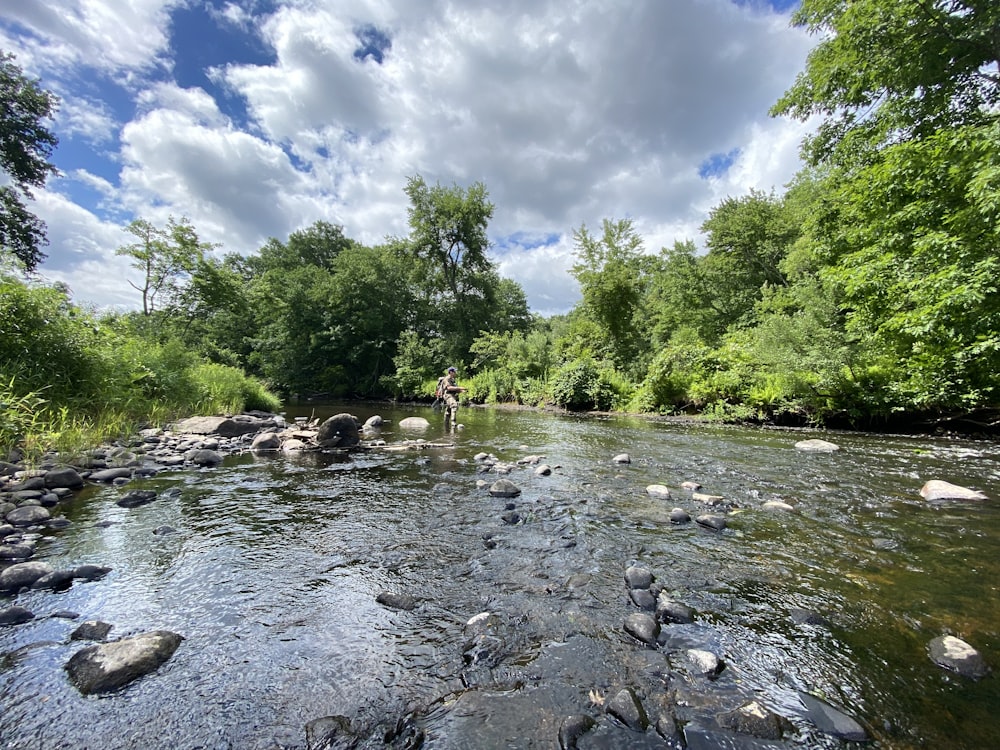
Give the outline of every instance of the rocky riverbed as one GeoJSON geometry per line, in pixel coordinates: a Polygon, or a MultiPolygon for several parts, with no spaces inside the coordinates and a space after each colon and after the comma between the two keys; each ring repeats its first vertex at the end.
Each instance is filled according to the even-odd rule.
{"type": "MultiPolygon", "coordinates": [[[[663,585],[670,572],[644,563],[641,553],[618,573],[622,597],[617,636],[632,644],[627,684],[594,684],[587,706],[561,717],[551,739],[564,748],[609,746],[774,748],[800,746],[804,737],[822,735],[844,743],[873,739],[872,726],[847,704],[800,689],[789,705],[779,706],[741,688],[741,665],[730,660],[706,626],[718,615],[679,596],[675,587],[663,585]]],[[[148,430],[127,444],[105,446],[68,465],[55,458],[32,469],[12,463],[1,465],[0,509],[7,524],[0,526],[0,590],[5,598],[0,623],[15,628],[41,616],[75,620],[75,613],[56,609],[36,613],[16,604],[24,591],[63,591],[74,585],[100,585],[114,565],[79,565],[55,570],[33,557],[42,533],[57,533],[68,525],[59,508],[89,484],[119,486],[118,506],[139,511],[163,496],[130,484],[166,471],[213,471],[228,454],[249,452],[354,451],[419,451],[447,446],[447,442],[416,438],[427,425],[408,424],[415,437],[389,442],[381,438],[379,417],[363,423],[344,413],[318,423],[287,424],[277,415],[249,414],[232,418],[210,417],[183,421],[165,430],[148,430]]],[[[416,748],[426,743],[422,719],[470,690],[510,690],[555,679],[586,680],[585,674],[559,674],[559,667],[543,658],[526,670],[524,620],[511,613],[484,608],[453,633],[460,664],[450,684],[387,716],[362,718],[336,714],[316,717],[302,728],[308,748],[379,747],[416,748]]],[[[68,679],[82,693],[112,693],[156,670],[184,648],[185,634],[158,629],[109,639],[115,624],[85,620],[68,633],[69,640],[88,642],[64,664],[68,679]]],[[[563,514],[563,501],[543,494],[522,502],[522,485],[560,472],[561,467],[544,456],[526,454],[506,461],[482,451],[466,469],[469,486],[489,499],[482,512],[494,515],[504,532],[483,535],[482,544],[487,553],[546,516],[563,514]]],[[[693,480],[672,489],[663,484],[647,484],[644,493],[667,509],[669,525],[693,525],[707,534],[730,534],[729,519],[747,510],[745,503],[705,491],[693,480]]],[[[927,643],[928,658],[941,668],[968,681],[988,676],[989,667],[975,648],[959,638],[944,634],[927,643]]],[[[933,501],[986,499],[978,492],[935,480],[924,485],[924,498],[933,501]]],[[[415,612],[427,605],[404,590],[380,590],[375,601],[389,611],[415,612]]],[[[807,628],[830,627],[822,613],[804,609],[789,613],[807,628]]],[[[761,502],[754,511],[796,514],[796,505],[772,500],[761,502]]],[[[836,445],[803,440],[796,450],[833,452],[836,445]]],[[[586,576],[579,578],[546,585],[570,595],[586,576]]],[[[629,466],[633,457],[623,452],[607,458],[608,465],[629,466]]],[[[568,533],[553,539],[568,550],[577,545],[577,536],[568,533]]],[[[545,582],[550,574],[539,569],[538,579],[545,582]]],[[[171,534],[171,527],[159,527],[155,533],[171,534]]]]}

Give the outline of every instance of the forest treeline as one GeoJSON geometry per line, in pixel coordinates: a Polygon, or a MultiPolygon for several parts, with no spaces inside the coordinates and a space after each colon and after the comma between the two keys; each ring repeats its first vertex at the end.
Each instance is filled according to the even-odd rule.
{"type": "MultiPolygon", "coordinates": [[[[139,219],[127,228],[136,241],[117,250],[132,261],[144,309],[118,315],[81,310],[59,286],[34,283],[8,270],[0,282],[0,396],[8,405],[29,398],[86,412],[98,393],[131,394],[136,403],[162,403],[166,393],[206,395],[214,373],[234,377],[252,404],[289,396],[430,398],[435,379],[454,364],[472,401],[656,413],[696,413],[718,419],[860,427],[897,427],[910,424],[995,427],[1000,383],[1000,115],[1000,7],[997,3],[917,0],[805,0],[792,21],[820,36],[803,70],[771,113],[816,121],[819,127],[802,145],[803,169],[782,193],[754,191],[722,200],[705,219],[703,252],[688,238],[661,249],[647,248],[631,219],[612,218],[573,230],[581,301],[566,315],[542,318],[530,312],[521,286],[499,275],[486,235],[494,210],[485,185],[430,186],[418,174],[408,180],[409,234],[370,248],[350,238],[337,226],[320,221],[249,253],[218,257],[183,217],[160,227],[139,219]]],[[[0,410],[0,436],[16,434],[11,413],[0,410]]]]}

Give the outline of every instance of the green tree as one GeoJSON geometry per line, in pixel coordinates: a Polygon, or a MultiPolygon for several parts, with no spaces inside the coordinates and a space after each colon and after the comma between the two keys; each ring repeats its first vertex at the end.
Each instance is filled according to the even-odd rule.
{"type": "Polygon", "coordinates": [[[1000,46],[1000,6],[990,2],[929,2],[925,0],[805,0],[792,22],[824,34],[794,85],[771,111],[801,118],[819,114],[823,119],[816,135],[805,142],[803,150],[812,163],[827,168],[822,187],[828,199],[816,201],[813,212],[821,218],[807,225],[808,239],[793,254],[797,262],[819,262],[822,284],[838,295],[848,337],[857,347],[855,377],[879,395],[872,407],[881,411],[965,411],[995,404],[999,395],[993,374],[1000,365],[1000,299],[997,288],[1000,205],[1000,46]]]}
{"type": "Polygon", "coordinates": [[[200,241],[188,219],[184,218],[178,221],[171,217],[166,228],[158,228],[142,218],[131,222],[125,230],[137,238],[137,242],[116,249],[116,255],[131,257],[131,265],[143,275],[140,284],[129,281],[131,286],[142,293],[143,314],[149,316],[155,311],[158,297],[166,304],[173,303],[181,291],[183,285],[214,245],[200,241]]]}
{"type": "Polygon", "coordinates": [[[802,120],[816,114],[824,118],[816,134],[804,142],[804,152],[811,163],[864,163],[873,152],[896,143],[923,138],[945,127],[978,125],[995,118],[1000,94],[1000,6],[991,0],[804,0],[791,22],[823,37],[809,55],[805,69],[772,109],[772,115],[787,114],[802,120]]]}
{"type": "Polygon", "coordinates": [[[480,330],[488,329],[499,278],[488,255],[487,227],[494,210],[484,185],[478,182],[465,189],[458,187],[429,186],[420,175],[408,179],[405,191],[411,203],[408,213],[411,230],[407,250],[415,260],[413,282],[423,288],[429,316],[436,318],[434,327],[446,340],[446,351],[455,359],[463,357],[480,330]]]}
{"type": "Polygon", "coordinates": [[[31,189],[43,186],[48,176],[58,172],[49,159],[59,139],[42,123],[53,115],[59,101],[53,94],[41,88],[38,81],[28,79],[14,62],[14,56],[0,51],[0,168],[12,183],[0,187],[0,250],[11,253],[27,271],[33,271],[45,256],[40,248],[47,243],[45,224],[24,207],[24,200],[32,197],[31,189]]]}
{"type": "Polygon", "coordinates": [[[709,335],[709,341],[716,341],[732,325],[747,327],[755,322],[755,306],[766,286],[782,286],[787,282],[779,265],[798,235],[798,229],[789,219],[781,199],[752,189],[749,195],[739,198],[728,197],[711,211],[701,228],[706,232],[708,251],[700,263],[704,284],[712,291],[708,301],[715,313],[714,330],[709,335]]]}
{"type": "Polygon", "coordinates": [[[578,261],[570,271],[580,284],[582,295],[582,312],[596,323],[608,342],[611,354],[616,365],[623,368],[635,363],[646,345],[643,322],[638,315],[648,279],[642,253],[643,245],[642,240],[630,219],[614,221],[606,219],[602,222],[602,233],[600,237],[593,236],[583,225],[573,233],[578,261]]]}

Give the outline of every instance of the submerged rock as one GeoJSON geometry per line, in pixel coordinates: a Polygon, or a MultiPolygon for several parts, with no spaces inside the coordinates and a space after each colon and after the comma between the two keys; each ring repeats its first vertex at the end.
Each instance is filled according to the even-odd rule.
{"type": "Polygon", "coordinates": [[[938,665],[961,675],[975,679],[987,676],[989,669],[980,653],[968,643],[954,636],[947,635],[934,638],[928,645],[928,652],[931,659],[938,665]]]}
{"type": "Polygon", "coordinates": [[[807,718],[821,731],[832,736],[849,741],[865,742],[869,739],[867,732],[858,722],[840,710],[808,693],[800,691],[798,696],[805,709],[807,718]]]}
{"type": "Polygon", "coordinates": [[[920,490],[921,497],[932,502],[942,500],[988,500],[987,496],[980,492],[940,480],[928,480],[920,490]]]}

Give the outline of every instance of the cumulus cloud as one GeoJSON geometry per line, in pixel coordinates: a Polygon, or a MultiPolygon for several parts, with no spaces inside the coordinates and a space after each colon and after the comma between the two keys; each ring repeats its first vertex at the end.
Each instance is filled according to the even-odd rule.
{"type": "MultiPolygon", "coordinates": [[[[53,67],[68,80],[69,61],[93,60],[128,90],[136,110],[119,129],[117,196],[104,202],[156,222],[184,214],[204,238],[244,253],[320,219],[341,223],[348,235],[369,244],[407,233],[405,180],[414,173],[446,185],[484,182],[496,207],[491,230],[501,271],[522,284],[535,311],[564,312],[579,294],[567,270],[572,263],[571,234],[579,225],[599,226],[602,219],[632,217],[650,253],[679,240],[699,240],[699,228],[713,204],[752,188],[780,190],[795,172],[802,125],[768,118],[767,110],[800,70],[811,41],[782,16],[757,5],[717,0],[678,0],[617,5],[595,0],[530,0],[410,3],[402,0],[280,0],[263,11],[256,2],[211,2],[209,10],[221,28],[249,35],[273,51],[273,63],[228,61],[205,72],[215,89],[183,88],[169,80],[168,48],[183,54],[184,39],[167,39],[171,2],[148,0],[131,3],[116,27],[108,21],[111,0],[40,1],[14,15],[33,35],[17,38],[29,51],[58,50],[53,67]],[[108,39],[126,36],[133,39],[118,49],[97,51],[108,39]],[[244,103],[238,118],[231,107],[220,108],[219,94],[244,103]],[[507,242],[514,235],[546,237],[543,244],[507,242]]],[[[68,126],[94,137],[113,119],[94,97],[66,112],[68,126]]]]}

